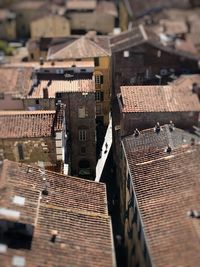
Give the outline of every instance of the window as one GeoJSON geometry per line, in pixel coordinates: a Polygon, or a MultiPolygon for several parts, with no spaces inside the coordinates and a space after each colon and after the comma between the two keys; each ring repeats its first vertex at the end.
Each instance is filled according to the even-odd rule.
{"type": "Polygon", "coordinates": [[[78,118],[84,118],[88,117],[88,111],[86,107],[84,105],[83,107],[79,107],[78,110],[78,118]]]}
{"type": "Polygon", "coordinates": [[[97,105],[96,108],[96,115],[101,115],[102,113],[102,108],[101,104],[99,105],[97,105]]]}
{"type": "Polygon", "coordinates": [[[38,106],[39,103],[39,99],[36,99],[35,102],[38,106]]]}
{"type": "Polygon", "coordinates": [[[129,58],[129,51],[124,51],[123,54],[123,56],[127,58],[128,56],[129,58]]]}
{"type": "Polygon", "coordinates": [[[24,156],[23,145],[19,143],[17,146],[18,148],[19,160],[24,160],[24,156]]]}
{"type": "Polygon", "coordinates": [[[86,147],[85,146],[81,146],[80,148],[80,152],[81,154],[85,154],[86,152],[86,147]]]}
{"type": "Polygon", "coordinates": [[[99,59],[100,58],[96,57],[95,56],[94,61],[95,66],[99,66],[99,59]]]}
{"type": "Polygon", "coordinates": [[[2,92],[0,92],[0,99],[4,99],[4,93],[2,92]]]}
{"type": "Polygon", "coordinates": [[[95,94],[95,100],[98,101],[103,101],[104,99],[104,93],[100,91],[96,91],[95,94]]]}
{"type": "Polygon", "coordinates": [[[103,84],[103,75],[95,75],[95,84],[103,84]]]}
{"type": "Polygon", "coordinates": [[[161,51],[159,49],[157,52],[157,57],[161,57],[161,51]]]}
{"type": "Polygon", "coordinates": [[[83,129],[79,130],[79,141],[86,141],[87,131],[88,130],[81,130],[83,129]]]}
{"type": "Polygon", "coordinates": [[[100,84],[101,79],[100,81],[100,75],[95,75],[95,82],[96,84],[100,84]]]}
{"type": "Polygon", "coordinates": [[[56,92],[56,99],[61,99],[62,95],[62,93],[58,92],[56,92]]]}

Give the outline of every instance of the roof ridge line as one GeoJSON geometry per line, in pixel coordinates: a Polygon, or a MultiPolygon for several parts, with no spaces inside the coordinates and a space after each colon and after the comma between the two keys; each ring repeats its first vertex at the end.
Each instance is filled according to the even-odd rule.
{"type": "Polygon", "coordinates": [[[43,207],[51,209],[55,209],[57,210],[69,212],[78,214],[85,215],[93,217],[103,218],[105,219],[109,219],[110,217],[107,212],[106,214],[103,213],[93,212],[85,211],[77,209],[64,208],[62,207],[57,206],[50,204],[41,203],[40,206],[43,207]]]}

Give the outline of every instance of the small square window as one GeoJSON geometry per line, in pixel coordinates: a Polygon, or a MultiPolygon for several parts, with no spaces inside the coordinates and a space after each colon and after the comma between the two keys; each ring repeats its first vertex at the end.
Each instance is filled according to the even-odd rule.
{"type": "Polygon", "coordinates": [[[85,146],[81,146],[80,148],[80,152],[81,154],[85,154],[86,152],[86,147],[85,146]]]}
{"type": "Polygon", "coordinates": [[[78,110],[78,118],[84,118],[88,117],[88,112],[87,108],[83,106],[84,107],[79,107],[78,110]]]}
{"type": "Polygon", "coordinates": [[[38,106],[39,103],[39,99],[36,99],[35,102],[38,106]]]}
{"type": "Polygon", "coordinates": [[[129,58],[130,53],[129,55],[129,50],[128,52],[127,50],[123,52],[123,56],[127,58],[128,56],[129,58]]]}

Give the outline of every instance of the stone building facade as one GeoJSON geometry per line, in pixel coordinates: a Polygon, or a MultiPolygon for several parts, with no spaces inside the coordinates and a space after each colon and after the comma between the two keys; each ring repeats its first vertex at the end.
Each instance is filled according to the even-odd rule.
{"type": "Polygon", "coordinates": [[[157,36],[151,32],[147,31],[142,25],[140,25],[129,31],[120,34],[111,38],[111,39],[113,78],[113,86],[114,94],[119,93],[120,86],[125,85],[137,85],[152,84],[156,85],[163,84],[167,84],[167,82],[172,81],[174,75],[178,76],[182,74],[188,74],[199,73],[198,57],[189,53],[176,50],[170,46],[164,46],[157,36]]]}
{"type": "Polygon", "coordinates": [[[66,105],[66,129],[68,137],[67,146],[67,158],[69,163],[70,173],[77,176],[91,179],[95,177],[96,159],[96,138],[95,103],[95,95],[94,88],[90,87],[86,92],[73,92],[57,93],[56,101],[60,101],[66,105]]]}
{"type": "Polygon", "coordinates": [[[65,121],[64,106],[58,107],[56,111],[17,111],[13,112],[9,111],[4,111],[0,112],[0,154],[1,160],[6,159],[36,165],[40,162],[46,168],[61,172],[65,162],[65,121]]]}

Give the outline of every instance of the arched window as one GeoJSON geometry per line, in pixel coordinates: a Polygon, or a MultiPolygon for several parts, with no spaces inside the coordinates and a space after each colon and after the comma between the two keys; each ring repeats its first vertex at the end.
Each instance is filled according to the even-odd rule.
{"type": "Polygon", "coordinates": [[[90,164],[88,160],[82,159],[84,160],[80,160],[79,163],[79,168],[84,168],[82,169],[89,168],[90,168],[90,164]]]}

